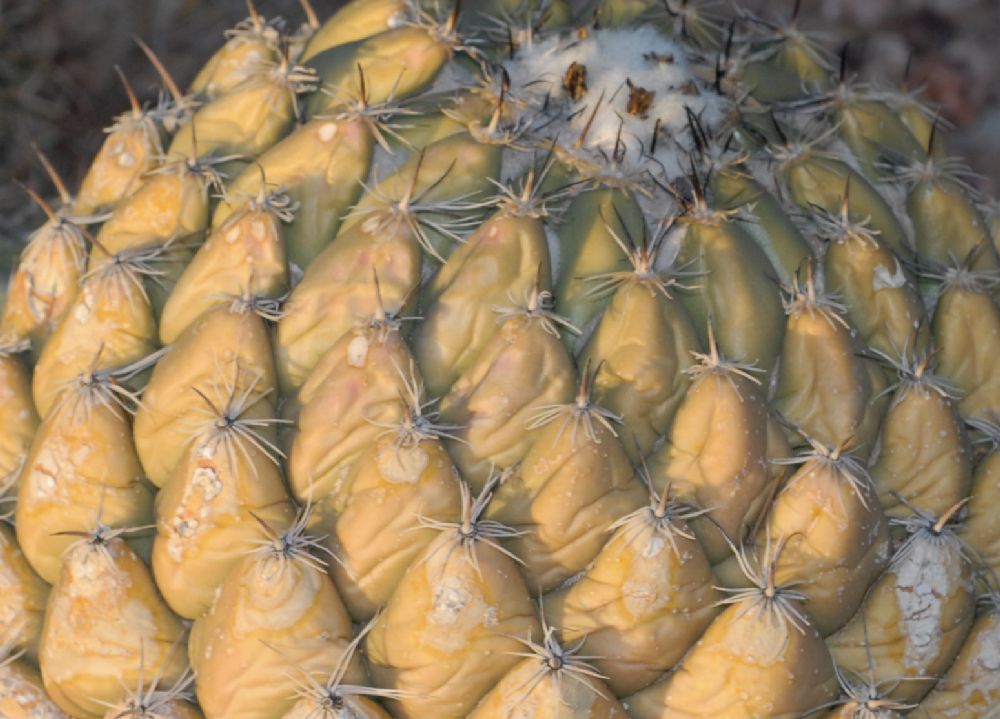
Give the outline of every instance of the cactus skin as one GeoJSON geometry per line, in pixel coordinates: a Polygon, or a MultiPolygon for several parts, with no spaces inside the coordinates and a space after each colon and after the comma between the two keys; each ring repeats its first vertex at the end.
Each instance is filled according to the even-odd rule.
{"type": "Polygon", "coordinates": [[[826,711],[830,717],[900,716],[911,707],[981,719],[1000,695],[995,669],[1000,532],[995,529],[1000,411],[1000,222],[912,95],[874,90],[833,69],[829,52],[791,19],[752,15],[730,27],[705,2],[638,0],[352,0],[322,22],[305,0],[303,25],[263,18],[253,6],[182,92],[148,49],[169,93],[117,118],[75,197],[54,177],[59,197],[21,255],[0,320],[0,513],[15,526],[0,529],[0,686],[13,682],[49,717],[260,719],[596,717],[611,719],[788,719],[826,711]]]}

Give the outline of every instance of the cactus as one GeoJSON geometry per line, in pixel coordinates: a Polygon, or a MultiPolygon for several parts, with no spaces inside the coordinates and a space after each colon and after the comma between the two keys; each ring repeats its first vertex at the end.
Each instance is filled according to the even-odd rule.
{"type": "Polygon", "coordinates": [[[353,0],[323,23],[304,0],[301,27],[261,17],[254,7],[183,91],[146,46],[168,92],[144,106],[126,82],[132,108],[116,120],[75,197],[56,176],[57,203],[30,192],[46,213],[12,274],[0,326],[0,480],[0,534],[0,714],[21,717],[236,719],[538,717],[673,719],[895,718],[908,711],[976,719],[1000,703],[998,648],[1000,348],[996,208],[941,148],[940,129],[910,94],[862,85],[792,21],[741,13],[729,24],[694,0],[484,0],[353,0]]]}

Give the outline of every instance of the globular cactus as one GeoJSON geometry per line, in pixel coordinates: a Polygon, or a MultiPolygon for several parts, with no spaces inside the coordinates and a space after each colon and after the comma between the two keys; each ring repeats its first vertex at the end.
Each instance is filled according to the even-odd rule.
{"type": "Polygon", "coordinates": [[[914,96],[858,83],[797,23],[740,12],[732,23],[690,0],[481,0],[353,0],[321,24],[307,3],[301,27],[263,19],[253,7],[184,92],[146,47],[168,90],[154,106],[133,102],[114,124],[74,198],[62,184],[15,267],[0,324],[0,499],[8,527],[0,526],[0,713],[8,717],[499,719],[527,718],[754,719],[986,716],[1000,704],[999,622],[1000,260],[995,207],[942,150],[941,127],[914,96]]]}

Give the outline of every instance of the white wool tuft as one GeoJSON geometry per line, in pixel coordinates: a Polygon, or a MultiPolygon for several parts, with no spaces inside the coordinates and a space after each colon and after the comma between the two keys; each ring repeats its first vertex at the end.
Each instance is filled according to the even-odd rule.
{"type": "Polygon", "coordinates": [[[546,125],[544,133],[552,137],[559,136],[563,145],[571,145],[583,130],[603,93],[603,99],[583,147],[595,156],[613,157],[621,127],[621,140],[626,149],[623,170],[628,173],[648,169],[657,175],[673,180],[689,173],[688,153],[693,147],[685,107],[690,108],[709,130],[720,125],[730,104],[701,80],[692,68],[693,58],[689,50],[663,36],[655,27],[647,25],[638,28],[593,30],[586,39],[563,35],[546,38],[520,49],[516,57],[505,65],[511,80],[511,91],[514,96],[527,101],[536,109],[541,108],[547,97],[564,119],[546,125]],[[586,93],[576,104],[563,88],[564,75],[574,61],[586,67],[586,93]],[[627,82],[656,94],[645,118],[627,113],[629,90],[627,82]],[[657,119],[662,127],[654,156],[648,155],[657,119]]]}

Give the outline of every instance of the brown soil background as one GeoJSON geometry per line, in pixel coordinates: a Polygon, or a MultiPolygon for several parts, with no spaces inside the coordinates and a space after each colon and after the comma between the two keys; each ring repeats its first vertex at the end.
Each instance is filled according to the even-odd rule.
{"type": "MultiPolygon", "coordinates": [[[[52,188],[31,152],[33,142],[47,154],[73,188],[78,183],[103,138],[102,129],[128,102],[112,68],[121,65],[142,97],[153,99],[159,81],[132,39],[140,36],[152,46],[183,86],[222,41],[222,31],[247,14],[242,0],[0,0],[0,255],[12,253],[41,216],[12,181],[17,180],[51,195],[52,188]]],[[[956,126],[949,136],[952,152],[968,158],[973,168],[984,175],[984,188],[996,195],[1000,185],[1000,2],[994,0],[802,0],[799,25],[808,30],[823,30],[828,45],[837,51],[848,38],[850,67],[864,78],[886,85],[900,85],[912,54],[909,86],[924,85],[924,100],[940,107],[942,115],[956,126]]],[[[296,26],[304,20],[298,0],[256,0],[259,11],[267,17],[280,15],[296,26]]],[[[739,0],[738,4],[772,17],[789,17],[794,0],[739,0]]],[[[320,18],[327,18],[344,0],[311,0],[320,18]]],[[[717,5],[719,14],[732,14],[731,3],[717,5]]],[[[467,7],[474,7],[475,0],[465,0],[467,7]]]]}

